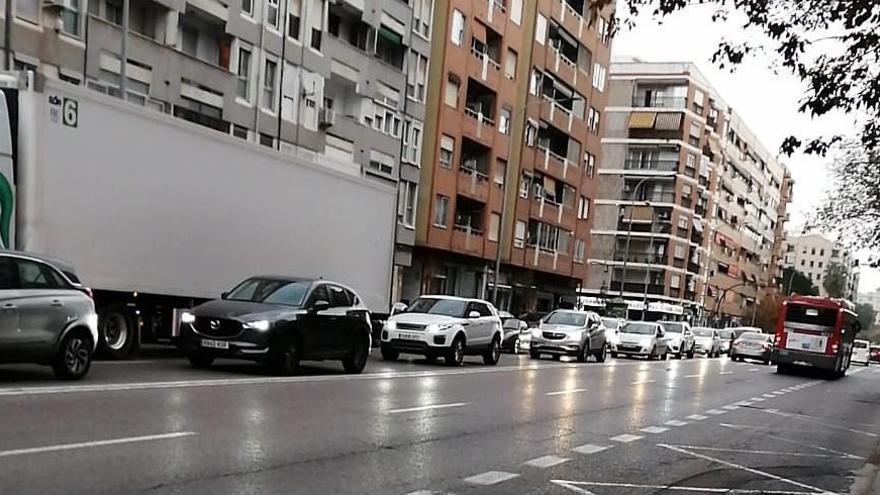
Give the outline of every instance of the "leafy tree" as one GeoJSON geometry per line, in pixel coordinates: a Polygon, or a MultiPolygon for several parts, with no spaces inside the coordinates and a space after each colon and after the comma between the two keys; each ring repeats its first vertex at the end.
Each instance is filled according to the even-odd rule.
{"type": "Polygon", "coordinates": [[[846,295],[847,273],[844,267],[838,263],[832,263],[828,265],[823,281],[823,287],[829,297],[836,298],[841,298],[846,295]]]}
{"type": "Polygon", "coordinates": [[[815,296],[819,294],[818,288],[813,283],[809,277],[803,273],[791,267],[787,267],[783,269],[782,285],[785,295],[790,295],[794,294],[803,295],[811,295],[815,296]]]}
{"type": "Polygon", "coordinates": [[[776,325],[781,305],[784,299],[783,295],[778,290],[766,293],[762,296],[756,309],[757,313],[755,319],[755,324],[759,327],[766,333],[771,333],[775,332],[776,325]]]}
{"type": "Polygon", "coordinates": [[[861,328],[864,333],[863,335],[867,335],[873,328],[873,324],[875,312],[873,307],[869,304],[865,303],[860,303],[856,305],[856,311],[861,328]]]}
{"type": "MultiPolygon", "coordinates": [[[[615,25],[632,25],[640,11],[650,11],[656,19],[685,10],[695,5],[709,5],[715,7],[713,22],[725,22],[736,12],[744,14],[743,37],[760,42],[723,39],[713,57],[713,62],[722,67],[736,66],[752,53],[761,52],[773,55],[775,64],[790,72],[803,81],[806,87],[799,111],[816,117],[839,112],[865,115],[860,128],[860,145],[869,151],[880,148],[880,60],[880,10],[874,0],[622,0],[623,8],[617,8],[615,25]]],[[[792,135],[784,141],[783,150],[789,153],[799,149],[809,153],[825,154],[831,145],[840,141],[841,136],[827,136],[806,141],[792,135]]],[[[591,0],[593,14],[616,0],[591,0]]]]}

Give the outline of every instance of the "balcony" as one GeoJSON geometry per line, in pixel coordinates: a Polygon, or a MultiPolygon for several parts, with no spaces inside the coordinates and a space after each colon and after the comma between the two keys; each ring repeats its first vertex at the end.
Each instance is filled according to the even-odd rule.
{"type": "Polygon", "coordinates": [[[457,182],[457,191],[462,194],[468,197],[484,203],[488,201],[490,188],[488,176],[484,173],[479,171],[471,164],[462,163],[460,167],[457,182]]]}
{"type": "Polygon", "coordinates": [[[649,91],[644,93],[637,93],[632,100],[632,106],[639,108],[656,108],[684,110],[686,108],[687,98],[682,96],[674,96],[670,95],[653,93],[649,91]]]}
{"type": "MultiPolygon", "coordinates": [[[[635,293],[646,293],[646,284],[642,283],[625,283],[623,287],[624,292],[635,293]]],[[[652,295],[665,295],[665,285],[647,284],[647,294],[652,295]]],[[[617,280],[612,280],[611,285],[610,293],[619,292],[621,288],[621,282],[617,280]]]]}
{"type": "Polygon", "coordinates": [[[667,254],[648,251],[633,251],[632,248],[627,255],[625,249],[616,250],[614,254],[614,261],[621,262],[644,264],[667,265],[667,254]]]}
{"type": "Polygon", "coordinates": [[[180,36],[180,50],[185,54],[214,66],[229,69],[229,57],[232,38],[226,32],[225,24],[212,14],[201,10],[191,4],[187,3],[185,12],[179,16],[180,36]]]}
{"type": "Polygon", "coordinates": [[[662,171],[677,172],[679,165],[679,160],[673,160],[651,159],[646,160],[642,158],[630,158],[625,161],[625,169],[630,170],[643,170],[662,171]]]}
{"type": "Polygon", "coordinates": [[[451,240],[451,249],[456,252],[464,253],[478,256],[482,256],[483,252],[484,238],[482,231],[474,229],[467,226],[458,225],[454,225],[451,240]]]}

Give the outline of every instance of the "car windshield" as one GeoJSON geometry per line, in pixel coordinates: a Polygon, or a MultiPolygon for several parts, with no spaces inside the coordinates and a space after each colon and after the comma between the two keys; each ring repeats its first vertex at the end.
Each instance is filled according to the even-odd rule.
{"type": "Polygon", "coordinates": [[[607,328],[610,329],[615,329],[618,327],[619,323],[618,319],[612,318],[602,318],[603,325],[607,328]]]}
{"type": "Polygon", "coordinates": [[[754,341],[766,341],[769,336],[764,334],[761,334],[753,332],[746,332],[741,335],[739,339],[754,341]]]}
{"type": "Polygon", "coordinates": [[[856,341],[855,340],[854,345],[855,348],[864,349],[868,347],[868,343],[864,341],[856,341]]]}
{"type": "Polygon", "coordinates": [[[441,315],[455,317],[464,317],[468,302],[464,300],[460,300],[436,298],[419,298],[411,305],[407,311],[409,313],[419,313],[441,315]]]}
{"type": "Polygon", "coordinates": [[[585,326],[587,315],[583,313],[570,312],[566,311],[555,311],[546,317],[545,323],[552,324],[574,326],[585,326]]]}
{"type": "Polygon", "coordinates": [[[226,299],[228,300],[276,304],[291,306],[301,306],[305,297],[311,285],[309,281],[294,281],[274,279],[252,278],[241,283],[227,295],[226,299]]]}
{"type": "Polygon", "coordinates": [[[676,322],[659,322],[666,332],[671,333],[682,333],[684,326],[682,323],[676,322]]]}
{"type": "Polygon", "coordinates": [[[713,329],[709,328],[699,328],[699,327],[693,329],[693,333],[697,336],[704,337],[712,337],[713,333],[713,329]]]}
{"type": "Polygon", "coordinates": [[[623,325],[621,332],[625,333],[647,335],[654,335],[657,327],[653,324],[648,323],[632,322],[628,322],[623,325]]]}

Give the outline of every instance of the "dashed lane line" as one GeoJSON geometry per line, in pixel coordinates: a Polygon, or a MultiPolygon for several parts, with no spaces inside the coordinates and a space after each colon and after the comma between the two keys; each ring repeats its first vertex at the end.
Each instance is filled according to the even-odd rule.
{"type": "Polygon", "coordinates": [[[579,388],[577,389],[571,389],[545,393],[546,396],[552,396],[570,394],[580,393],[589,391],[585,388],[579,388]]]}
{"type": "Polygon", "coordinates": [[[688,425],[690,423],[678,420],[670,420],[665,423],[665,425],[676,427],[680,427],[688,425]]]}
{"type": "Polygon", "coordinates": [[[669,428],[654,426],[650,426],[650,427],[643,428],[639,431],[646,433],[653,434],[658,434],[663,433],[669,431],[669,428]]]}
{"type": "Polygon", "coordinates": [[[644,438],[643,436],[631,434],[621,434],[610,438],[611,441],[622,443],[630,443],[644,438]]]}
{"type": "Polygon", "coordinates": [[[709,409],[711,410],[707,410],[706,413],[712,415],[721,415],[726,413],[727,411],[716,409],[709,409]]]}
{"type": "Polygon", "coordinates": [[[102,447],[114,445],[148,442],[173,439],[194,436],[198,434],[197,432],[188,431],[149,435],[104,440],[65,444],[0,451],[0,458],[43,453],[73,450],[80,449],[102,447]]]}
{"type": "Polygon", "coordinates": [[[501,471],[490,471],[483,473],[466,478],[463,481],[471,484],[485,486],[494,485],[520,476],[519,474],[501,471]]]}
{"type": "Polygon", "coordinates": [[[575,452],[582,454],[589,455],[597,453],[611,449],[614,446],[608,445],[587,444],[571,449],[575,452]]]}
{"type": "Polygon", "coordinates": [[[813,491],[795,491],[787,490],[783,491],[767,490],[734,489],[722,488],[700,487],[656,485],[626,483],[558,480],[557,480],[552,480],[549,482],[568,489],[573,492],[585,495],[596,495],[591,491],[584,487],[593,487],[606,488],[650,490],[660,492],[674,491],[692,493],[718,493],[728,495],[818,495],[813,491]]]}
{"type": "Polygon", "coordinates": [[[469,404],[465,402],[456,403],[438,404],[418,406],[407,408],[393,409],[386,411],[390,414],[395,414],[413,412],[418,412],[431,410],[453,408],[458,407],[462,407],[469,404]]]}
{"type": "Polygon", "coordinates": [[[571,460],[569,458],[565,458],[559,457],[552,455],[547,455],[523,463],[524,465],[541,469],[544,469],[556,466],[571,460]]]}
{"type": "Polygon", "coordinates": [[[689,419],[699,421],[708,419],[708,416],[698,414],[694,414],[686,417],[689,419]]]}

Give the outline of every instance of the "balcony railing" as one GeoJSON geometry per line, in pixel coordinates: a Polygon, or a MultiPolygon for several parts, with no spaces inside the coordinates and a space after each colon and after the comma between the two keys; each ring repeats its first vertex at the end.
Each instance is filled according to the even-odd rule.
{"type": "Polygon", "coordinates": [[[633,97],[632,103],[634,107],[657,108],[686,109],[687,97],[659,95],[645,96],[647,95],[638,95],[633,97]]]}
{"type": "Polygon", "coordinates": [[[615,252],[614,257],[614,261],[631,263],[654,264],[665,265],[668,257],[664,254],[641,251],[636,252],[631,250],[628,255],[625,251],[615,252]]]}
{"type": "Polygon", "coordinates": [[[675,203],[675,192],[656,192],[644,195],[640,195],[635,198],[630,197],[631,192],[625,191],[623,197],[625,201],[647,202],[660,203],[675,203]]]}
{"type": "Polygon", "coordinates": [[[472,46],[471,51],[472,55],[476,58],[482,62],[485,61],[495,70],[500,71],[501,68],[500,63],[494,60],[489,56],[487,52],[480,51],[476,46],[472,46]]]}
{"type": "Polygon", "coordinates": [[[468,225],[464,225],[456,223],[453,228],[457,231],[463,232],[473,236],[482,237],[483,233],[481,230],[475,229],[468,225]]]}
{"type": "Polygon", "coordinates": [[[679,164],[678,160],[658,160],[627,159],[625,162],[625,168],[629,170],[647,170],[670,171],[677,171],[679,164]]]}
{"type": "Polygon", "coordinates": [[[481,112],[481,108],[471,105],[466,105],[465,114],[479,121],[484,124],[494,127],[495,125],[495,121],[481,112]]]}
{"type": "Polygon", "coordinates": [[[555,47],[552,47],[552,49],[556,54],[559,58],[563,64],[568,65],[574,71],[577,67],[577,62],[573,61],[563,54],[562,51],[555,47]]]}
{"type": "MultiPolygon", "coordinates": [[[[637,293],[644,293],[645,291],[646,285],[642,283],[625,283],[623,287],[624,292],[637,293]]],[[[647,293],[653,295],[665,295],[665,285],[647,284],[647,293]]],[[[621,287],[621,282],[612,280],[610,292],[620,291],[621,287]]]]}
{"type": "Polygon", "coordinates": [[[484,181],[488,181],[488,174],[478,168],[476,164],[476,160],[463,160],[460,165],[459,172],[465,175],[476,175],[477,180],[484,181]]]}
{"type": "Polygon", "coordinates": [[[545,147],[538,145],[538,149],[543,152],[549,155],[559,161],[563,163],[569,162],[568,161],[568,159],[556,153],[545,147]]]}

